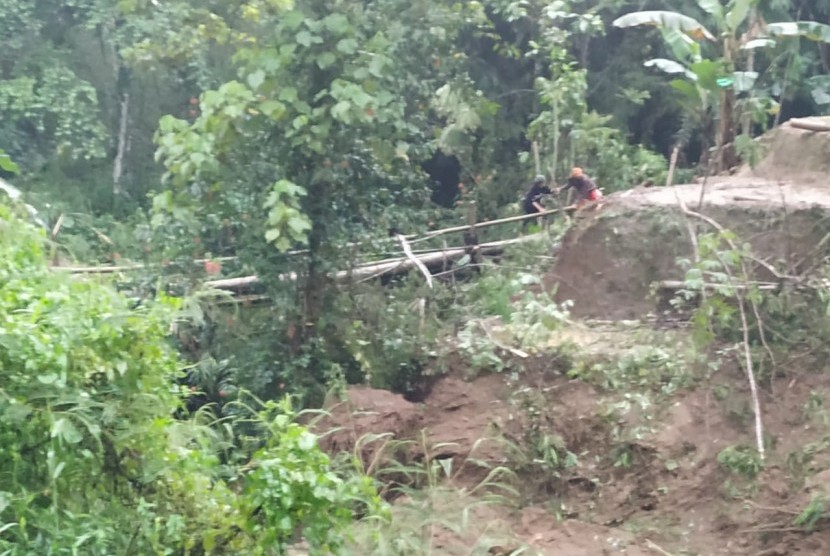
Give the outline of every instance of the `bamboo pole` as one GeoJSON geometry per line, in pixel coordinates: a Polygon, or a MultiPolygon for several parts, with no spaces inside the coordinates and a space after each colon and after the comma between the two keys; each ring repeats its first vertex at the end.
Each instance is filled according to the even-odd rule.
{"type": "MultiPolygon", "coordinates": [[[[137,263],[129,265],[110,265],[74,267],[70,266],[60,267],[53,267],[54,269],[77,274],[96,274],[125,272],[161,266],[157,263],[148,265],[137,263]]],[[[572,212],[576,210],[575,206],[566,207],[548,210],[537,213],[509,217],[477,223],[472,226],[477,230],[483,228],[513,222],[518,222],[560,212],[572,212]]],[[[452,233],[464,232],[472,227],[468,224],[428,232],[421,236],[414,234],[402,236],[409,242],[422,241],[452,233]]],[[[211,260],[220,262],[235,261],[238,257],[219,257],[211,260]]],[[[203,264],[209,259],[195,259],[194,264],[203,264]]],[[[291,251],[287,254],[301,254],[306,251],[291,251]]],[[[358,246],[360,243],[350,243],[346,246],[358,246]]],[[[429,252],[443,252],[444,250],[435,249],[429,252]]],[[[389,259],[391,263],[400,259],[389,259]]],[[[388,239],[398,241],[397,237],[388,239]]],[[[375,263],[365,263],[370,265],[375,263]]]]}
{"type": "MultiPolygon", "coordinates": [[[[713,291],[722,288],[730,288],[736,291],[742,291],[754,289],[762,291],[774,291],[780,289],[780,284],[771,282],[751,282],[744,284],[716,283],[706,283],[702,284],[702,289],[709,291],[713,291]]],[[[685,282],[677,280],[665,280],[656,283],[657,288],[663,290],[681,290],[689,287],[685,282]]]]}

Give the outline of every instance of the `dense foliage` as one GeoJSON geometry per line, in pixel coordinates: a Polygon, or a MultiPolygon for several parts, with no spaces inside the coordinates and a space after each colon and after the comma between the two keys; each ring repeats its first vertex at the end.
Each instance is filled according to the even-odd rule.
{"type": "MultiPolygon", "coordinates": [[[[508,275],[468,256],[460,272],[445,271],[430,292],[420,276],[350,279],[347,270],[398,251],[396,236],[482,218],[514,215],[528,178],[540,172],[559,184],[572,166],[582,165],[606,192],[666,182],[671,152],[680,155],[675,181],[755,160],[758,135],[791,116],[826,113],[830,107],[830,1],[738,0],[489,0],[462,2],[419,0],[0,0],[0,178],[13,180],[44,220],[51,240],[3,207],[0,211],[0,432],[7,457],[0,461],[0,546],[11,553],[277,553],[302,534],[321,551],[343,545],[345,526],[358,511],[377,511],[372,487],[361,475],[337,475],[309,432],[294,423],[291,407],[272,402],[290,394],[303,405],[318,405],[330,389],[362,381],[416,397],[448,336],[481,364],[501,365],[496,352],[481,349],[478,317],[497,315],[513,323],[519,343],[559,321],[563,309],[531,291],[547,240],[513,252],[505,262],[528,273],[508,275]],[[68,260],[103,263],[142,262],[107,284],[47,270],[68,260]],[[257,275],[239,305],[204,285],[207,279],[257,275]]],[[[447,247],[442,236],[417,245],[426,250],[447,247]]]]}
{"type": "Polygon", "coordinates": [[[190,326],[179,326],[180,348],[194,366],[189,377],[212,401],[223,402],[239,386],[269,398],[291,391],[319,401],[332,375],[402,388],[423,370],[431,350],[420,347],[447,321],[448,305],[435,301],[417,318],[409,307],[420,288],[411,285],[395,310],[394,291],[378,295],[371,282],[341,286],[329,280],[333,272],[353,266],[357,257],[387,256],[390,231],[410,232],[461,221],[473,201],[479,218],[513,214],[527,177],[542,171],[558,182],[573,164],[583,165],[607,192],[666,180],[667,156],[677,146],[681,163],[675,179],[732,165],[739,155],[751,161],[758,152],[753,137],[791,114],[821,113],[827,109],[829,3],[734,0],[719,2],[557,0],[553,2],[486,1],[470,3],[326,0],[227,3],[207,0],[36,2],[9,0],[0,13],[7,48],[0,58],[0,104],[5,152],[21,167],[17,178],[53,223],[61,213],[59,243],[71,259],[142,260],[165,269],[161,284],[155,271],[131,277],[129,288],[150,296],[158,287],[204,301],[200,285],[206,275],[256,275],[272,306],[232,315],[195,301],[187,304],[190,326]],[[192,259],[234,258],[201,268],[192,259]]]}
{"type": "Polygon", "coordinates": [[[176,385],[180,362],[166,341],[172,308],[168,300],[137,307],[109,285],[50,271],[46,264],[48,246],[41,233],[0,204],[0,437],[3,447],[0,465],[0,546],[5,554],[278,554],[301,534],[317,551],[333,550],[344,542],[356,509],[371,513],[380,508],[371,481],[355,474],[338,475],[310,432],[293,421],[294,415],[288,402],[238,405],[233,416],[214,431],[193,421],[174,420],[182,398],[176,385]]]}

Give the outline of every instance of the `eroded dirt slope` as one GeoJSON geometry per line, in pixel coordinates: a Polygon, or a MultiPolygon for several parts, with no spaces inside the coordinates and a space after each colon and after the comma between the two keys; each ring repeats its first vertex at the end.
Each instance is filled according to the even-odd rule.
{"type": "MultiPolygon", "coordinates": [[[[470,460],[486,461],[489,469],[504,465],[515,471],[519,496],[514,505],[470,505],[468,523],[458,531],[435,528],[433,542],[439,554],[473,554],[475,543],[488,539],[505,554],[524,547],[539,555],[727,555],[804,556],[830,553],[830,533],[820,521],[814,533],[795,526],[794,521],[816,494],[830,490],[826,470],[830,465],[830,413],[823,406],[823,392],[830,392],[830,376],[818,372],[786,375],[762,385],[765,427],[770,449],[767,463],[756,478],[748,478],[718,460],[726,448],[753,445],[750,398],[743,372],[727,365],[705,381],[689,361],[665,361],[658,376],[646,367],[621,364],[643,353],[683,354],[687,330],[660,331],[638,323],[574,324],[554,333],[549,346],[551,355],[522,361],[524,368],[518,375],[486,374],[467,382],[456,373],[438,380],[422,403],[413,403],[388,392],[359,387],[349,390],[349,401],[335,407],[327,427],[342,427],[325,444],[332,450],[350,449],[369,434],[389,433],[400,440],[411,439],[410,462],[430,458],[454,460],[448,485],[460,490],[438,506],[461,517],[463,504],[471,504],[470,493],[486,473],[470,460]],[[544,456],[538,444],[545,437],[555,444],[560,458],[572,453],[573,462],[556,466],[538,464],[544,456]],[[566,366],[557,358],[566,348],[573,351],[566,366]]],[[[374,454],[364,451],[364,457],[371,461],[374,454]]]]}
{"type": "MultiPolygon", "coordinates": [[[[827,254],[825,237],[830,233],[830,174],[790,170],[781,180],[750,175],[711,178],[704,183],[665,187],[637,188],[608,196],[600,208],[587,210],[579,214],[564,240],[555,264],[545,280],[547,289],[556,289],[557,301],[573,300],[573,315],[584,317],[623,319],[637,318],[656,310],[656,301],[652,293],[654,285],[662,281],[683,279],[683,270],[677,263],[692,256],[690,228],[697,234],[716,231],[713,227],[700,218],[685,216],[680,207],[681,200],[692,210],[711,218],[751,244],[754,253],[784,274],[797,274],[827,254]]],[[[776,279],[764,267],[756,266],[758,280],[776,279]]],[[[830,160],[830,136],[826,143],[828,160],[830,160]]]]}

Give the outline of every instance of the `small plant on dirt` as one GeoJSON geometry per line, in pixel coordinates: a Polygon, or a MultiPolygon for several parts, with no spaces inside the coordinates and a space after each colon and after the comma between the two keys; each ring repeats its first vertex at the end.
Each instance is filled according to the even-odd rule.
{"type": "Polygon", "coordinates": [[[565,482],[568,470],[580,465],[578,456],[570,450],[564,438],[555,432],[555,419],[551,412],[548,398],[541,387],[524,386],[514,391],[509,402],[521,412],[521,434],[513,434],[503,430],[500,439],[506,452],[511,468],[522,478],[525,487],[524,491],[533,497],[542,492],[552,492],[561,493],[565,488],[565,482]]]}
{"type": "Polygon", "coordinates": [[[805,422],[817,422],[826,426],[830,421],[824,402],[824,396],[820,393],[812,389],[802,409],[802,414],[805,422]]]}
{"type": "Polygon", "coordinates": [[[655,346],[634,348],[616,360],[604,363],[590,363],[585,361],[573,367],[569,373],[570,378],[578,378],[611,391],[622,391],[643,390],[667,395],[671,395],[681,388],[691,384],[692,378],[683,354],[655,346]]]}
{"type": "MultiPolygon", "coordinates": [[[[759,364],[756,360],[755,346],[760,343],[774,368],[775,358],[767,340],[766,333],[759,307],[763,298],[759,284],[752,279],[749,269],[751,262],[757,262],[748,243],[740,243],[736,235],[709,218],[687,210],[684,205],[684,213],[695,214],[717,229],[718,233],[700,234],[694,240],[696,256],[695,261],[685,260],[678,261],[680,265],[686,268],[685,287],[677,293],[681,300],[699,299],[700,303],[693,316],[693,333],[699,352],[706,353],[717,339],[734,343],[741,348],[738,360],[746,374],[752,397],[756,442],[759,458],[762,463],[765,456],[763,425],[756,377],[759,364]]],[[[771,266],[764,263],[770,270],[774,271],[771,266]]]]}
{"type": "Polygon", "coordinates": [[[540,351],[550,337],[551,333],[565,324],[569,318],[568,308],[573,304],[568,300],[558,305],[552,298],[552,294],[545,292],[535,294],[527,291],[517,304],[511,318],[510,330],[517,345],[530,351],[540,351]]]}
{"type": "Polygon", "coordinates": [[[523,360],[529,353],[543,351],[552,332],[567,322],[569,302],[558,304],[546,292],[535,294],[527,291],[522,298],[515,304],[508,324],[501,323],[495,318],[469,320],[457,336],[458,348],[468,357],[471,370],[489,369],[500,372],[512,367],[509,353],[523,360]]]}
{"type": "Polygon", "coordinates": [[[612,451],[611,457],[613,461],[613,466],[616,468],[630,468],[634,460],[634,453],[632,449],[632,445],[628,443],[622,443],[614,447],[612,451]]]}
{"type": "Polygon", "coordinates": [[[509,367],[509,361],[501,356],[505,350],[502,343],[494,339],[487,323],[479,321],[471,321],[457,334],[458,347],[462,354],[466,356],[469,372],[474,373],[481,370],[489,370],[500,373],[509,367]]]}
{"type": "Polygon", "coordinates": [[[802,477],[811,470],[811,464],[815,458],[815,456],[824,452],[830,448],[830,435],[818,441],[807,444],[802,449],[790,453],[787,457],[787,466],[791,473],[798,477],[802,477]]]}
{"type": "Polygon", "coordinates": [[[830,513],[828,513],[828,501],[825,494],[820,493],[813,496],[808,504],[800,514],[793,519],[793,525],[804,529],[811,532],[819,522],[830,517],[830,513]]]}
{"type": "Polygon", "coordinates": [[[760,458],[758,452],[751,448],[733,445],[722,450],[717,457],[718,462],[724,467],[733,473],[735,473],[749,480],[753,480],[763,469],[763,462],[760,458]]]}

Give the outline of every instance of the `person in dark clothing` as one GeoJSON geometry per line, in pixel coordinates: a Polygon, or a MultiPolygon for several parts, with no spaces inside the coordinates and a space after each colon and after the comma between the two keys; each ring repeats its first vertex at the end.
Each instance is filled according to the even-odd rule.
{"type": "Polygon", "coordinates": [[[584,174],[582,168],[576,167],[572,169],[571,174],[566,184],[558,189],[558,194],[570,188],[576,192],[576,200],[577,208],[581,208],[589,202],[594,201],[598,201],[602,198],[602,194],[595,183],[584,174]]]}
{"type": "MultiPolygon", "coordinates": [[[[530,188],[525,195],[523,202],[523,209],[525,214],[531,214],[543,212],[545,208],[542,203],[542,195],[553,193],[550,187],[546,185],[546,178],[542,175],[537,175],[532,182],[530,188]]],[[[527,219],[523,221],[522,229],[524,230],[528,227],[530,223],[536,221],[535,219],[527,219]]]]}
{"type": "Polygon", "coordinates": [[[545,184],[546,180],[543,175],[537,175],[531,184],[531,186],[524,198],[523,207],[525,214],[531,214],[545,211],[544,207],[541,203],[541,199],[543,195],[552,193],[552,190],[545,184]]]}

